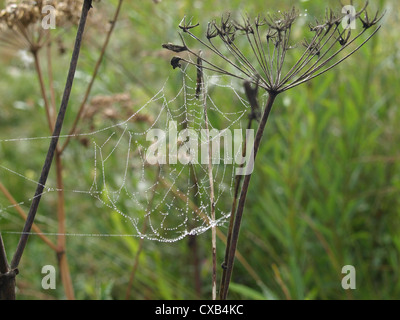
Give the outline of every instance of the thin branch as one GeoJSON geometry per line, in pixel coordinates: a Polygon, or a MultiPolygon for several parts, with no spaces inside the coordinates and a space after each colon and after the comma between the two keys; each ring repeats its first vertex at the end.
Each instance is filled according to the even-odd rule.
{"type": "MultiPolygon", "coordinates": [[[[202,62],[203,62],[201,51],[198,55],[197,64],[197,72],[198,90],[201,90],[202,94],[201,98],[203,105],[205,128],[207,142],[208,160],[208,173],[210,188],[210,207],[211,211],[210,216],[213,224],[211,228],[212,230],[212,300],[216,300],[217,294],[216,295],[217,287],[216,280],[217,276],[216,241],[216,231],[215,220],[216,220],[215,211],[214,181],[212,167],[212,150],[210,142],[209,127],[209,123],[207,105],[207,92],[206,87],[204,83],[204,79],[202,62]]],[[[198,97],[200,98],[199,92],[197,92],[198,97]]]]}
{"type": "Polygon", "coordinates": [[[198,62],[199,67],[198,68],[200,76],[201,85],[203,92],[203,98],[202,96],[203,103],[205,123],[205,129],[207,133],[208,160],[208,172],[210,187],[210,195],[211,217],[212,223],[214,224],[212,227],[212,300],[216,300],[217,295],[216,294],[217,284],[216,280],[217,276],[216,247],[216,229],[215,222],[216,218],[215,213],[215,206],[214,185],[214,181],[212,167],[212,150],[210,142],[209,127],[209,123],[207,107],[207,92],[204,83],[203,73],[202,68],[201,57],[199,57],[198,62]]]}
{"type": "Polygon", "coordinates": [[[42,98],[43,98],[45,111],[48,124],[48,125],[50,132],[53,132],[54,128],[53,116],[52,113],[51,109],[46,93],[46,91],[44,83],[42,71],[39,58],[39,51],[36,49],[32,50],[31,52],[34,58],[35,67],[37,75],[38,75],[42,98]]]}
{"type": "Polygon", "coordinates": [[[282,92],[295,87],[303,83],[311,80],[325,73],[335,67],[355,53],[365,44],[379,31],[380,27],[378,27],[371,35],[356,48],[344,57],[329,67],[323,70],[316,74],[311,74],[306,78],[300,81],[297,80],[293,83],[283,88],[281,91],[282,92]]]}
{"type": "MultiPolygon", "coordinates": [[[[70,273],[66,255],[66,251],[65,210],[62,171],[62,163],[61,154],[57,145],[55,153],[57,178],[58,200],[57,209],[59,230],[58,231],[56,252],[59,265],[62,282],[65,290],[66,296],[68,300],[74,300],[74,292],[70,273]]],[[[42,97],[43,98],[47,117],[49,128],[51,132],[54,130],[54,124],[56,121],[56,103],[52,67],[51,42],[48,40],[46,47],[49,83],[50,89],[51,103],[49,103],[44,85],[43,77],[39,59],[39,49],[43,47],[38,45],[32,47],[32,53],[34,57],[36,69],[39,79],[42,97]]],[[[40,43],[41,36],[37,42],[40,43]]]]}
{"type": "Polygon", "coordinates": [[[292,79],[297,75],[313,60],[315,56],[318,56],[316,62],[310,67],[303,74],[309,71],[327,55],[333,47],[337,41],[334,41],[326,51],[322,55],[321,53],[322,49],[327,45],[332,38],[339,27],[337,25],[333,30],[331,26],[326,32],[323,33],[323,29],[319,29],[315,31],[316,33],[299,60],[295,64],[292,68],[284,77],[280,83],[280,87],[281,87],[292,79]],[[318,55],[314,52],[313,48],[318,48],[318,55]],[[322,45],[321,44],[324,39],[328,35],[329,35],[322,45]]]}
{"type": "Polygon", "coordinates": [[[266,77],[266,82],[268,82],[269,86],[272,86],[272,81],[270,72],[263,45],[260,36],[259,32],[259,28],[260,27],[256,26],[256,31],[257,32],[253,33],[253,38],[255,46],[254,46],[250,36],[246,34],[248,41],[256,58],[266,77]]]}
{"type": "MultiPolygon", "coordinates": [[[[357,40],[365,31],[364,29],[355,37],[351,41],[346,43],[345,45],[341,45],[340,49],[336,51],[336,53],[330,55],[325,61],[321,62],[326,55],[328,55],[336,44],[340,44],[339,40],[344,36],[346,31],[345,29],[341,32],[337,29],[335,29],[323,45],[321,46],[320,51],[321,51],[333,36],[334,40],[324,54],[320,54],[317,60],[305,71],[303,71],[301,77],[296,80],[307,78],[307,76],[314,73],[324,66],[328,63],[351,44],[357,40]],[[335,38],[334,35],[337,30],[340,38],[335,38]]],[[[313,58],[312,56],[307,63],[298,71],[301,71],[313,58]]]]}
{"type": "Polygon", "coordinates": [[[57,242],[58,248],[57,253],[57,257],[60,268],[60,272],[62,281],[66,295],[68,300],[75,300],[74,290],[66,254],[66,224],[65,203],[64,190],[63,177],[62,173],[63,169],[61,154],[57,148],[55,153],[57,189],[58,201],[57,205],[58,225],[58,231],[57,242]]]}
{"type": "MultiPolygon", "coordinates": [[[[12,205],[17,211],[22,218],[26,221],[27,217],[27,215],[8,190],[0,181],[0,190],[5,196],[12,205]]],[[[47,237],[46,236],[38,226],[34,223],[32,226],[32,228],[39,236],[43,241],[45,243],[52,249],[56,252],[57,252],[58,247],[47,237]]]]}
{"type": "Polygon", "coordinates": [[[51,47],[52,42],[48,42],[47,47],[46,45],[48,70],[49,85],[51,102],[51,107],[53,119],[52,118],[52,123],[55,123],[56,119],[56,101],[54,85],[53,72],[53,67],[51,50],[52,46],[51,47]]]}
{"type": "MultiPolygon", "coordinates": [[[[213,45],[211,41],[210,40],[211,46],[206,43],[201,39],[196,36],[192,33],[188,31],[187,33],[194,39],[201,43],[203,45],[228,63],[238,70],[240,72],[244,74],[248,77],[251,78],[251,76],[237,65],[224,55],[213,45]]],[[[221,68],[217,67],[211,63],[207,61],[207,63],[211,65],[215,68],[224,70],[221,68]]],[[[195,53],[190,50],[189,51],[190,53],[196,55],[194,56],[198,56],[195,53]]],[[[232,76],[238,77],[236,75],[232,74],[232,76]]],[[[203,60],[206,62],[205,58],[203,60]]]]}
{"type": "Polygon", "coordinates": [[[74,135],[76,131],[78,124],[81,119],[87,102],[95,81],[97,76],[105,54],[110,41],[111,36],[116,25],[122,6],[123,0],[119,0],[119,1],[113,20],[112,20],[110,28],[108,32],[99,57],[96,63],[92,77],[90,82],[87,88],[83,99],[81,103],[76,116],[74,122],[64,143],[61,148],[60,152],[63,153],[63,152],[69,143],[71,139],[74,135]]]}

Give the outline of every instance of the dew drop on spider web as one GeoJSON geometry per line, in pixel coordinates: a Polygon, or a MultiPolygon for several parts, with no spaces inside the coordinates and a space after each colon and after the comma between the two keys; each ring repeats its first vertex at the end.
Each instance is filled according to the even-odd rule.
{"type": "MultiPolygon", "coordinates": [[[[146,151],[152,142],[146,138],[151,130],[162,130],[168,134],[175,124],[179,136],[184,130],[197,131],[199,146],[201,142],[200,131],[205,128],[204,101],[196,98],[196,70],[187,69],[180,70],[181,83],[175,87],[166,82],[156,95],[143,105],[135,107],[129,117],[111,125],[87,131],[82,130],[73,139],[86,138],[93,142],[86,148],[82,147],[73,157],[74,169],[68,168],[72,173],[69,185],[64,186],[64,192],[69,192],[80,201],[88,201],[94,204],[90,214],[96,214],[103,219],[105,212],[115,224],[121,221],[127,234],[141,238],[165,242],[179,241],[189,235],[199,235],[211,229],[210,208],[210,182],[206,164],[194,163],[167,162],[160,165],[150,165],[146,159],[146,151]]],[[[204,73],[204,86],[210,129],[231,131],[242,128],[250,108],[241,89],[233,86],[230,77],[212,75],[211,79],[204,73]]],[[[234,155],[230,154],[227,163],[221,162],[212,166],[215,200],[216,220],[212,224],[221,225],[228,221],[235,177],[234,155]]],[[[30,137],[17,139],[7,143],[22,143],[31,145],[32,149],[45,146],[52,137],[30,137]]],[[[13,168],[0,167],[1,172],[31,185],[32,180],[13,168]]],[[[52,196],[57,188],[50,184],[44,197],[52,196]]],[[[81,227],[77,225],[72,227],[71,233],[83,234],[81,227]]],[[[186,141],[177,139],[177,152],[186,141]]],[[[169,134],[167,138],[167,146],[175,141],[169,134]]],[[[223,148],[221,148],[220,158],[226,157],[223,148]]],[[[0,203],[7,211],[9,205],[0,203]]],[[[0,141],[11,140],[0,136],[0,141]]],[[[48,184],[54,183],[51,179],[48,184]]]]}

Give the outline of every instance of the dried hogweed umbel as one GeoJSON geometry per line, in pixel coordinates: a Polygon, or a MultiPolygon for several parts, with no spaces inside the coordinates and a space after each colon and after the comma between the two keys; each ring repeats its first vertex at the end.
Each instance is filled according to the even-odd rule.
{"type": "MultiPolygon", "coordinates": [[[[328,10],[322,22],[317,20],[309,25],[310,39],[306,39],[302,42],[302,46],[294,46],[290,44],[293,27],[299,15],[294,8],[287,12],[281,12],[264,16],[259,15],[253,20],[247,17],[240,23],[227,14],[218,21],[212,21],[208,25],[204,41],[191,31],[199,25],[183,19],[180,25],[182,45],[164,44],[163,47],[174,52],[186,51],[198,59],[198,53],[188,47],[183,36],[185,34],[196,40],[226,63],[225,67],[203,58],[203,68],[257,84],[269,92],[280,93],[312,79],[326,72],[350,56],[368,41],[380,28],[377,24],[383,16],[378,17],[378,13],[370,20],[367,10],[368,1],[365,6],[353,16],[353,20],[358,19],[363,23],[355,29],[343,28],[343,23],[346,19],[347,15],[328,10]],[[287,52],[294,48],[303,48],[300,58],[290,66],[285,63],[287,52]],[[360,38],[373,26],[377,26],[373,32],[364,40],[360,38]],[[247,56],[241,48],[244,43],[251,51],[253,56],[247,56]],[[357,39],[361,42],[357,46],[357,39]],[[244,37],[246,41],[240,41],[244,37]],[[340,53],[345,53],[344,57],[340,53]]],[[[195,65],[194,61],[179,56],[172,59],[172,66],[179,67],[183,61],[195,65]]]]}
{"type": "Polygon", "coordinates": [[[41,48],[49,40],[49,34],[48,30],[44,29],[41,22],[49,15],[49,10],[45,7],[50,5],[53,9],[52,14],[54,14],[55,22],[57,27],[65,27],[69,25],[77,25],[80,19],[83,0],[27,0],[6,0],[6,7],[0,11],[0,41],[5,45],[14,49],[25,49],[34,52],[41,48]]]}
{"type": "Polygon", "coordinates": [[[25,0],[20,1],[12,0],[7,0],[5,9],[0,11],[0,24],[6,25],[10,28],[12,28],[19,24],[25,27],[36,23],[44,18],[48,13],[46,10],[43,14],[42,10],[44,7],[49,5],[55,8],[55,14],[57,21],[57,25],[62,26],[68,23],[77,24],[79,21],[83,0],[66,0],[62,1],[54,0],[38,0],[34,1],[30,0],[29,1],[25,0]]]}
{"type": "MultiPolygon", "coordinates": [[[[179,46],[169,44],[162,46],[174,52],[186,51],[197,59],[186,59],[181,56],[173,58],[171,62],[174,68],[181,67],[182,61],[194,65],[198,68],[209,70],[243,80],[247,85],[251,82],[269,92],[269,97],[260,120],[250,157],[255,160],[268,119],[275,99],[278,94],[315,78],[325,73],[349,57],[365,44],[380,28],[377,24],[383,16],[378,17],[379,13],[375,14],[374,18],[370,19],[367,12],[368,1],[364,8],[358,12],[350,19],[348,15],[338,14],[331,10],[327,10],[323,22],[317,20],[308,27],[312,37],[303,41],[301,46],[294,46],[290,44],[293,27],[298,15],[295,9],[287,12],[270,15],[263,17],[259,16],[252,20],[247,17],[241,22],[237,22],[228,15],[222,17],[219,22],[214,21],[209,23],[206,32],[206,41],[198,37],[191,30],[199,25],[193,25],[190,21],[182,20],[180,27],[183,33],[181,37],[183,45],[179,46]],[[189,35],[226,64],[222,66],[204,58],[188,47],[184,39],[183,34],[189,35]],[[299,57],[293,64],[286,60],[288,51],[294,47],[303,49],[299,57]],[[357,19],[361,20],[362,26],[355,30],[350,29],[352,23],[357,19]],[[364,40],[360,38],[373,26],[377,26],[369,36],[364,40]],[[248,50],[241,49],[243,43],[253,53],[249,57],[245,54],[248,50]],[[218,47],[218,39],[222,45],[218,47]],[[243,36],[245,41],[240,41],[243,36]]],[[[226,251],[220,290],[220,299],[226,299],[234,262],[241,222],[251,177],[251,172],[244,177],[238,204],[234,199],[232,206],[231,220],[228,231],[226,251]]]]}

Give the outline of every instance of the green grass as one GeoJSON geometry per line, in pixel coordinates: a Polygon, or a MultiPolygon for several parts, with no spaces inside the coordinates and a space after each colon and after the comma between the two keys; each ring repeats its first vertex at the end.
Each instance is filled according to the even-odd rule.
{"type": "MultiPolygon", "coordinates": [[[[238,248],[261,280],[259,284],[239,262],[235,263],[230,299],[390,299],[400,296],[399,268],[400,250],[400,155],[398,145],[400,140],[399,79],[399,43],[397,33],[399,4],[395,1],[376,1],[373,6],[391,5],[386,21],[377,36],[350,59],[322,77],[279,96],[274,107],[257,160],[256,171],[251,183],[238,248]],[[350,292],[341,289],[341,267],[348,264],[355,265],[357,272],[357,289],[350,292]]],[[[287,9],[294,4],[311,16],[324,14],[326,1],[269,1],[267,9],[265,1],[200,1],[196,2],[180,0],[173,5],[167,0],[155,5],[152,1],[127,1],[91,96],[130,92],[137,107],[143,105],[161,88],[168,76],[167,88],[173,90],[180,87],[180,77],[169,65],[170,56],[162,50],[161,43],[179,41],[177,25],[185,14],[204,25],[225,11],[254,13],[287,9]]],[[[77,299],[123,299],[140,239],[112,237],[67,237],[67,252],[77,299]]],[[[191,250],[188,239],[173,243],[145,242],[131,297],[135,299],[195,299],[199,297],[195,290],[191,250]]],[[[3,55],[0,73],[0,138],[48,136],[38,83],[32,66],[24,69],[18,59],[3,55]],[[12,76],[10,70],[16,70],[21,74],[12,76]]],[[[133,231],[120,215],[105,207],[98,207],[93,198],[73,193],[66,193],[67,231],[83,233],[129,234],[133,231]]],[[[41,290],[41,266],[48,264],[57,265],[56,255],[37,237],[32,235],[29,240],[17,281],[21,299],[65,298],[60,279],[56,291],[41,290]]],[[[46,140],[12,144],[0,141],[0,163],[36,181],[48,146],[46,140]]],[[[98,47],[102,42],[94,26],[88,33],[79,65],[80,76],[75,82],[64,132],[70,128],[98,54],[98,47]]],[[[65,184],[72,187],[84,177],[90,177],[91,163],[86,163],[84,146],[74,141],[66,152],[65,184]]],[[[211,298],[211,233],[196,236],[200,259],[202,287],[201,298],[211,298]]],[[[47,232],[57,231],[56,194],[43,198],[36,222],[47,232]]],[[[17,201],[25,201],[33,195],[35,185],[0,170],[0,181],[6,185],[17,201]]],[[[70,50],[63,56],[55,55],[55,79],[58,102],[64,85],[70,50]]],[[[24,223],[13,209],[0,212],[0,230],[20,231],[24,223]]],[[[3,234],[9,256],[16,247],[18,236],[11,234],[3,234]]],[[[94,13],[115,6],[116,0],[97,3],[94,13]]],[[[232,96],[216,96],[219,105],[231,107],[232,96]]],[[[63,36],[65,46],[71,49],[74,33],[72,29],[63,36]]],[[[225,246],[218,240],[218,258],[221,263],[225,246]]],[[[3,208],[10,205],[1,193],[0,204],[3,208]]],[[[49,184],[55,185],[55,172],[51,171],[49,184]]],[[[111,9],[105,15],[111,19],[111,9]]]]}

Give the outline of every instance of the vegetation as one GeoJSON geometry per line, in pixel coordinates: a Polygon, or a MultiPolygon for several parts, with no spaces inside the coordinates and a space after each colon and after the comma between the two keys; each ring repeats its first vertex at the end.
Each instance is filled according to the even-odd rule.
{"type": "MultiPolygon", "coordinates": [[[[322,76],[277,97],[257,157],[255,173],[249,186],[237,249],[240,253],[233,271],[228,299],[390,299],[399,296],[400,222],[400,180],[398,143],[400,136],[400,119],[398,86],[399,80],[399,43],[396,32],[399,21],[397,1],[371,1],[370,8],[387,8],[381,30],[352,57],[322,76]],[[348,291],[341,288],[342,268],[345,264],[355,266],[357,273],[357,289],[348,291]]],[[[86,235],[127,235],[133,232],[132,227],[118,212],[83,194],[71,192],[54,192],[43,197],[35,222],[43,236],[30,235],[17,278],[17,299],[210,299],[212,290],[211,231],[170,243],[145,240],[139,237],[93,236],[86,235]],[[41,268],[45,265],[57,265],[57,289],[43,290],[41,268]]],[[[177,1],[173,6],[167,1],[123,1],[121,13],[117,11],[120,1],[95,2],[87,27],[70,102],[63,129],[63,134],[93,131],[127,119],[130,107],[134,110],[145,104],[164,86],[173,91],[181,87],[181,74],[171,68],[170,61],[174,55],[161,47],[164,42],[180,43],[177,27],[185,15],[193,18],[205,34],[208,22],[219,17],[229,9],[234,17],[289,10],[295,5],[302,15],[294,30],[308,30],[308,23],[325,15],[326,1],[268,1],[268,8],[264,1],[177,1]],[[105,44],[106,50],[87,100],[85,96],[105,44]],[[116,11],[119,17],[112,34],[105,21],[112,21],[116,11]],[[81,105],[87,110],[71,132],[81,105]]],[[[43,80],[41,84],[34,55],[10,46],[1,37],[0,102],[0,206],[0,230],[10,261],[25,223],[20,211],[27,213],[36,185],[4,169],[11,168],[32,181],[38,181],[49,141],[27,140],[11,143],[7,139],[50,136],[49,122],[60,104],[76,32],[76,21],[72,19],[61,28],[52,31],[52,47],[44,46],[38,53],[43,80]]],[[[62,190],[78,189],[77,185],[90,178],[93,163],[81,162],[90,139],[62,138],[62,179],[55,161],[47,185],[58,186],[62,182],[62,190]]],[[[228,225],[218,226],[217,262],[222,264],[225,252],[224,238],[228,225]]],[[[213,99],[227,110],[241,106],[232,102],[232,96],[215,92],[213,99]]],[[[147,128],[157,114],[145,113],[138,125],[147,128]]],[[[201,49],[194,40],[189,47],[201,49]]],[[[355,7],[362,8],[364,3],[355,1],[355,7]]],[[[336,0],[327,3],[337,9],[336,0]]],[[[118,167],[117,159],[108,168],[118,167]]],[[[210,121],[219,121],[213,113],[210,121]]]]}

